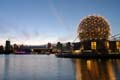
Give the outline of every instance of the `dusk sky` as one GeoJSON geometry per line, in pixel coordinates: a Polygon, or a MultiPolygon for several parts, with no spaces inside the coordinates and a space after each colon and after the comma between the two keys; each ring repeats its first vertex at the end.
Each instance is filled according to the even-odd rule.
{"type": "Polygon", "coordinates": [[[5,40],[9,39],[12,43],[23,44],[36,45],[45,44],[49,42],[54,43],[58,42],[58,41],[62,42],[66,42],[71,41],[71,42],[76,38],[77,34],[77,29],[78,25],[80,22],[80,20],[86,16],[93,14],[95,14],[103,16],[108,20],[111,26],[112,34],[112,35],[116,34],[120,32],[120,0],[0,0],[0,44],[5,44],[5,40]]]}

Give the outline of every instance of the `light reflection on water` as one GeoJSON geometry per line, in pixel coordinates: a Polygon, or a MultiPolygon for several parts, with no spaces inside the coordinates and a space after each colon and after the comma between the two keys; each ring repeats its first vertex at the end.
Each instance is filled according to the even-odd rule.
{"type": "Polygon", "coordinates": [[[74,65],[72,64],[72,60],[70,59],[63,59],[57,58],[53,55],[47,56],[49,55],[0,55],[0,80],[62,80],[60,79],[65,80],[75,80],[75,75],[74,77],[75,72],[74,71],[74,65]]]}
{"type": "Polygon", "coordinates": [[[120,80],[120,75],[119,77],[120,73],[120,60],[83,60],[77,59],[75,60],[76,72],[76,79],[79,80],[120,80]]]}
{"type": "Polygon", "coordinates": [[[0,80],[120,80],[120,60],[92,60],[74,59],[57,58],[53,55],[18,55],[0,55],[0,80]]]}

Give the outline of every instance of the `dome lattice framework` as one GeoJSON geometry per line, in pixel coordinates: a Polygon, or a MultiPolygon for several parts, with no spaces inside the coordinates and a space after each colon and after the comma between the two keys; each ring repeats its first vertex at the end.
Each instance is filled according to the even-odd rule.
{"type": "Polygon", "coordinates": [[[83,19],[80,23],[78,27],[78,36],[81,41],[87,40],[90,39],[90,40],[95,39],[103,39],[108,40],[110,36],[110,26],[105,18],[101,17],[102,16],[90,15],[92,16],[88,16],[83,19]]]}

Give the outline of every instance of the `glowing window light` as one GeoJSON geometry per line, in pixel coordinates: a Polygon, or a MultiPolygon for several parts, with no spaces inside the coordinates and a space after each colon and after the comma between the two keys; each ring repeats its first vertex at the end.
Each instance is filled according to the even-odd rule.
{"type": "Polygon", "coordinates": [[[109,49],[109,42],[107,40],[106,44],[106,48],[109,49]]]}
{"type": "Polygon", "coordinates": [[[120,49],[120,42],[118,41],[116,41],[116,48],[119,49],[120,49]]]}
{"type": "Polygon", "coordinates": [[[96,50],[96,42],[91,42],[91,49],[96,50]]]}
{"type": "Polygon", "coordinates": [[[88,16],[81,21],[78,27],[78,29],[79,39],[82,41],[89,39],[88,38],[89,35],[89,38],[96,39],[94,38],[100,39],[100,38],[108,40],[110,35],[110,29],[111,31],[110,26],[105,18],[101,17],[102,16],[90,15],[92,16],[88,16]],[[84,38],[83,35],[79,34],[81,33],[84,33],[84,38]],[[93,35],[94,33],[94,37],[93,35]]]}

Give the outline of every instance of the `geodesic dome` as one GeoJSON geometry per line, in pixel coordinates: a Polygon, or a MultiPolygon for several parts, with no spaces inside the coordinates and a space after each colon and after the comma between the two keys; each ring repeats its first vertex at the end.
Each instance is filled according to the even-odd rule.
{"type": "Polygon", "coordinates": [[[92,15],[90,16],[88,16],[83,19],[80,23],[78,27],[78,36],[81,41],[87,40],[90,39],[90,40],[95,39],[103,39],[108,40],[110,36],[110,26],[106,19],[100,16],[92,15]]]}

